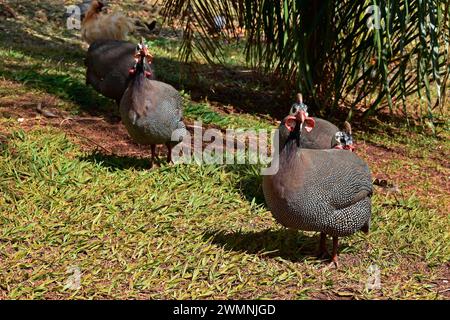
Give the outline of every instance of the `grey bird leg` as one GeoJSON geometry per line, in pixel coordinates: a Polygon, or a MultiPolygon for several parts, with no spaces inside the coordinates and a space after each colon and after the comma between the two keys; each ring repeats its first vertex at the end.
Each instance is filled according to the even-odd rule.
{"type": "Polygon", "coordinates": [[[324,258],[330,255],[329,254],[329,253],[326,246],[326,234],[323,232],[321,232],[320,235],[320,242],[319,247],[318,258],[324,258]]]}
{"type": "Polygon", "coordinates": [[[172,162],[172,154],[171,156],[172,150],[172,145],[171,147],[170,143],[167,143],[166,145],[168,149],[167,162],[170,163],[172,162]]]}

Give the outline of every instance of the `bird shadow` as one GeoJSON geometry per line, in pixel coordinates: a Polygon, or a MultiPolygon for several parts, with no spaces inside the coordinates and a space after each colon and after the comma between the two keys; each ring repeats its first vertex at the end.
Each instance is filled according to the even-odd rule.
{"type": "Polygon", "coordinates": [[[84,161],[94,163],[100,166],[108,169],[114,171],[125,170],[129,169],[142,170],[150,170],[154,168],[153,165],[160,167],[164,164],[166,164],[166,161],[159,158],[155,159],[154,163],[148,158],[139,158],[127,156],[123,156],[104,154],[97,151],[89,155],[85,156],[79,158],[80,161],[84,161]]]}
{"type": "Polygon", "coordinates": [[[256,165],[246,164],[236,164],[225,166],[225,170],[231,173],[235,173],[237,178],[236,186],[240,191],[247,201],[256,203],[258,205],[265,205],[265,200],[262,187],[262,176],[260,172],[260,166],[256,165]]]}
{"type": "MultiPolygon", "coordinates": [[[[98,94],[80,78],[74,75],[51,72],[50,67],[41,66],[37,63],[15,63],[13,64],[4,64],[0,70],[4,78],[12,81],[19,82],[31,89],[37,89],[53,95],[65,101],[71,102],[79,106],[80,110],[94,116],[101,115],[110,115],[117,112],[115,104],[112,100],[105,98],[98,94]]],[[[55,65],[54,69],[59,69],[63,62],[69,64],[74,68],[73,72],[77,73],[76,67],[82,67],[86,52],[80,45],[67,42],[63,39],[40,30],[42,38],[28,32],[27,31],[24,24],[9,18],[5,23],[5,29],[14,30],[14,33],[9,37],[4,35],[0,35],[0,48],[7,50],[11,50],[25,60],[32,59],[38,62],[46,63],[50,62],[55,65]]],[[[107,116],[104,120],[109,121],[107,116]]]]}
{"type": "MultiPolygon", "coordinates": [[[[295,230],[285,229],[274,230],[270,229],[266,229],[261,231],[234,231],[230,232],[222,230],[210,231],[206,231],[203,236],[206,241],[210,241],[214,244],[221,246],[226,250],[255,254],[271,258],[281,258],[293,262],[301,262],[313,258],[317,258],[319,236],[310,236],[295,230]]],[[[327,244],[330,249],[331,244],[328,240],[327,244]]]]}

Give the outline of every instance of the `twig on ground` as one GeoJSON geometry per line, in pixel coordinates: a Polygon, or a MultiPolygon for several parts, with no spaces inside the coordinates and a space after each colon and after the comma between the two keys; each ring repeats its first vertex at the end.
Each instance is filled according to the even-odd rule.
{"type": "Polygon", "coordinates": [[[36,111],[44,116],[48,118],[54,118],[58,117],[58,116],[51,112],[43,109],[42,107],[42,103],[40,102],[39,102],[36,108],[36,111]]]}
{"type": "Polygon", "coordinates": [[[73,134],[81,138],[83,138],[95,145],[99,147],[105,151],[109,154],[112,154],[112,151],[101,145],[95,141],[81,134],[74,131],[72,131],[68,134],[73,134]]]}
{"type": "Polygon", "coordinates": [[[67,121],[72,121],[70,120],[79,121],[104,121],[104,118],[100,117],[80,117],[76,118],[72,117],[66,117],[61,121],[59,125],[61,126],[67,121]]]}

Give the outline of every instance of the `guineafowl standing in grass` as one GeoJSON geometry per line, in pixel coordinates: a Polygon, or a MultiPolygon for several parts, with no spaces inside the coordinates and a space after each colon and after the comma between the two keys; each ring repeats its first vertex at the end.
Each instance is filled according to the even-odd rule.
{"type": "Polygon", "coordinates": [[[152,80],[152,72],[149,66],[148,59],[151,59],[146,46],[141,42],[136,49],[136,57],[137,61],[134,67],[130,70],[130,74],[127,83],[127,88],[124,93],[120,103],[120,111],[122,120],[130,135],[137,143],[151,146],[152,161],[155,157],[156,149],[156,144],[165,144],[168,149],[168,162],[171,162],[171,150],[173,145],[179,142],[186,133],[185,125],[182,119],[182,98],[178,91],[170,85],[159,81],[152,80]],[[172,141],[172,137],[176,137],[176,141],[172,141]]]}
{"type": "MultiPolygon", "coordinates": [[[[136,45],[127,41],[109,40],[101,40],[95,42],[90,45],[85,62],[86,68],[86,84],[91,84],[96,91],[107,97],[115,100],[118,106],[127,86],[127,80],[129,76],[129,70],[134,67],[136,63],[135,56],[136,45]]],[[[153,79],[153,72],[150,65],[147,63],[146,68],[150,73],[153,79]]]]}
{"type": "Polygon", "coordinates": [[[286,227],[300,230],[320,232],[320,256],[326,255],[326,235],[333,236],[333,244],[332,261],[337,266],[338,237],[350,235],[360,230],[368,233],[371,216],[371,206],[372,184],[371,175],[367,164],[354,153],[346,150],[333,149],[319,150],[302,148],[300,141],[304,130],[310,132],[314,130],[315,120],[298,111],[284,118],[284,123],[289,134],[278,156],[279,170],[273,175],[264,175],[263,180],[263,191],[268,206],[276,220],[286,227]]]}

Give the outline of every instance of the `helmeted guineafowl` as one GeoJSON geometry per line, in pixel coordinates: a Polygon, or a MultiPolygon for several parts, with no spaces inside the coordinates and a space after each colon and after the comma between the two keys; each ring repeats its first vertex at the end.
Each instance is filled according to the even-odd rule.
{"type": "MultiPolygon", "coordinates": [[[[91,84],[96,91],[107,97],[115,100],[118,105],[127,87],[127,80],[129,76],[129,71],[136,64],[135,57],[135,53],[136,45],[130,42],[114,40],[104,40],[102,41],[97,41],[91,44],[88,50],[85,64],[87,68],[86,73],[86,84],[91,84]]],[[[153,79],[153,73],[148,63],[145,69],[149,70],[153,79]]]]}
{"type": "Polygon", "coordinates": [[[344,123],[344,127],[342,131],[336,132],[335,137],[335,141],[338,143],[333,148],[340,149],[354,151],[355,149],[353,142],[351,126],[349,122],[345,121],[344,123]]]}
{"type": "Polygon", "coordinates": [[[151,79],[151,69],[148,68],[147,60],[149,56],[147,47],[141,42],[136,49],[136,53],[137,61],[135,65],[130,71],[127,88],[124,93],[120,103],[120,111],[122,120],[130,135],[137,143],[151,145],[152,161],[155,157],[155,149],[157,144],[165,144],[168,148],[168,161],[171,162],[171,150],[172,146],[180,141],[186,132],[185,126],[182,120],[182,98],[178,91],[170,85],[162,82],[151,79]],[[171,141],[173,133],[180,139],[176,141],[171,141]]]}
{"type": "Polygon", "coordinates": [[[300,142],[304,130],[313,131],[314,121],[303,113],[298,111],[294,114],[287,116],[284,122],[289,134],[278,156],[279,169],[276,174],[263,176],[263,191],[268,206],[276,220],[286,227],[308,231],[317,231],[321,233],[320,250],[321,254],[326,253],[325,239],[327,234],[333,237],[333,248],[332,261],[337,265],[337,259],[338,237],[347,236],[352,234],[359,230],[368,231],[371,215],[371,202],[372,188],[371,175],[367,164],[354,153],[346,150],[333,149],[319,150],[302,148],[300,142]]]}

